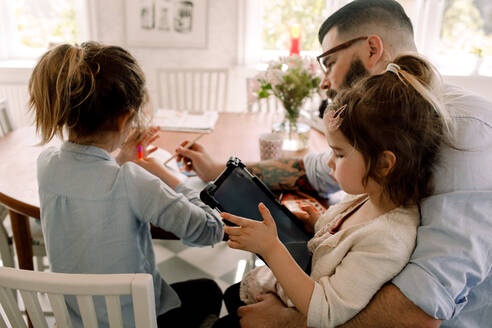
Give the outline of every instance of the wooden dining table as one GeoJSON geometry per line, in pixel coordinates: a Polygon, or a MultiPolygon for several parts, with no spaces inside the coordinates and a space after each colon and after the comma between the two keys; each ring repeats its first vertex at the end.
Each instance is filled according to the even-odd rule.
{"type": "MultiPolygon", "coordinates": [[[[16,129],[8,134],[0,138],[0,203],[8,207],[19,268],[33,270],[33,254],[31,233],[29,223],[29,217],[40,219],[40,210],[37,179],[36,174],[36,159],[43,149],[50,146],[60,146],[61,140],[54,140],[47,145],[39,146],[40,139],[37,135],[34,127],[30,126],[16,129]]],[[[270,131],[276,117],[269,113],[220,113],[213,131],[201,138],[200,142],[215,159],[225,164],[230,156],[236,156],[246,163],[259,161],[259,151],[258,138],[260,134],[270,131]]],[[[172,153],[179,144],[186,140],[190,140],[195,137],[196,133],[168,131],[161,131],[159,137],[153,144],[172,153]]],[[[324,135],[312,128],[309,133],[308,149],[296,152],[284,152],[283,156],[300,157],[309,151],[324,151],[328,148],[324,135]]],[[[173,235],[155,227],[152,231],[154,238],[168,238],[173,235]]]]}

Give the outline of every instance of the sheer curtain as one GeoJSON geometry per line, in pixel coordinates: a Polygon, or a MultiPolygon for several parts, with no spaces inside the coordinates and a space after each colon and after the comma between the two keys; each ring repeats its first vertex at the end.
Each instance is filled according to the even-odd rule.
{"type": "Polygon", "coordinates": [[[261,42],[263,9],[262,0],[238,0],[238,18],[237,16],[238,24],[238,46],[237,65],[248,65],[258,63],[261,57],[261,51],[262,47],[261,42]]]}
{"type": "Polygon", "coordinates": [[[445,0],[405,0],[407,1],[399,1],[404,7],[411,19],[414,27],[414,33],[415,39],[419,52],[431,58],[437,52],[440,44],[440,34],[444,9],[445,4],[445,0]]]}
{"type": "Polygon", "coordinates": [[[327,0],[326,3],[326,14],[325,16],[327,17],[343,6],[352,1],[353,0],[327,0]]]}
{"type": "MultiPolygon", "coordinates": [[[[404,8],[411,20],[414,28],[414,35],[419,52],[430,57],[437,52],[440,42],[440,34],[445,3],[445,0],[397,0],[404,8]]],[[[326,17],[329,15],[351,1],[353,0],[327,0],[326,11],[326,17]]]]}

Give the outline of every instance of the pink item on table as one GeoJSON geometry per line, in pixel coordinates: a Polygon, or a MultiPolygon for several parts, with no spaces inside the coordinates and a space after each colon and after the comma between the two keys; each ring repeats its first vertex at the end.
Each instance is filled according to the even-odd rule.
{"type": "Polygon", "coordinates": [[[282,135],[278,133],[265,133],[260,135],[259,139],[260,155],[260,159],[263,160],[273,159],[281,157],[282,153],[282,149],[283,139],[282,135]]]}

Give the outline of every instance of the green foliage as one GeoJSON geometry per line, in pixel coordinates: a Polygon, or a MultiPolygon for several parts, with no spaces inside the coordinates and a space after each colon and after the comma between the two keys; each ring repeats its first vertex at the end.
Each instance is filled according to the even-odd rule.
{"type": "Polygon", "coordinates": [[[25,46],[32,48],[46,48],[50,42],[63,42],[76,43],[78,36],[77,20],[76,19],[75,0],[54,1],[54,0],[47,1],[19,0],[16,5],[16,12],[17,28],[20,42],[25,46]]]}
{"type": "Polygon", "coordinates": [[[480,33],[483,27],[483,21],[478,10],[474,5],[472,0],[455,0],[449,1],[448,6],[444,14],[442,29],[442,36],[445,38],[459,39],[461,37],[464,30],[474,33],[480,33]]]}
{"type": "Polygon", "coordinates": [[[447,49],[465,50],[480,56],[492,54],[492,34],[486,35],[484,28],[484,19],[473,0],[446,0],[445,11],[443,16],[443,20],[441,32],[441,38],[444,45],[447,49]]]}
{"type": "Polygon", "coordinates": [[[320,77],[320,72],[317,64],[312,58],[303,58],[296,55],[286,57],[282,57],[277,61],[270,63],[266,72],[259,73],[254,80],[254,84],[251,89],[253,94],[248,97],[251,101],[258,99],[266,98],[273,95],[281,101],[286,111],[286,118],[293,123],[297,121],[300,109],[305,99],[311,96],[315,92],[319,91],[320,77]]]}
{"type": "Polygon", "coordinates": [[[281,0],[269,0],[264,2],[263,30],[262,35],[263,45],[263,49],[290,49],[290,41],[289,26],[296,23],[301,25],[300,50],[319,50],[319,44],[317,38],[317,33],[321,24],[324,19],[323,11],[325,7],[326,0],[299,0],[295,1],[281,0]]]}

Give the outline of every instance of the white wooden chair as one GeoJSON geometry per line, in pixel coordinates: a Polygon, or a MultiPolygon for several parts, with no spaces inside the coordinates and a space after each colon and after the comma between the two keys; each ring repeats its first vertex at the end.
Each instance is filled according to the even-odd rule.
{"type": "Polygon", "coordinates": [[[135,328],[157,328],[153,283],[152,276],[148,274],[72,274],[31,271],[4,267],[0,267],[0,302],[6,315],[8,322],[0,316],[0,327],[11,327],[22,328],[27,326],[13,294],[19,290],[34,328],[47,328],[48,324],[39,302],[38,293],[46,293],[54,313],[57,328],[72,327],[70,316],[65,301],[64,295],[75,295],[79,307],[84,327],[98,327],[93,296],[104,296],[106,305],[109,323],[112,328],[121,327],[129,323],[123,322],[120,300],[121,295],[131,295],[135,317],[135,328]]]}
{"type": "MultiPolygon", "coordinates": [[[[7,217],[8,211],[1,203],[0,205],[0,255],[4,266],[14,267],[14,249],[12,241],[12,231],[7,217]]],[[[33,254],[35,258],[35,262],[39,271],[43,271],[49,267],[44,264],[44,259],[46,256],[46,251],[41,228],[39,222],[35,222],[31,217],[30,220],[33,249],[33,254]]],[[[12,131],[13,129],[6,99],[0,99],[0,137],[12,131]]]]}
{"type": "Polygon", "coordinates": [[[193,112],[202,112],[212,110],[221,112],[226,110],[228,98],[228,70],[219,68],[217,69],[203,69],[199,68],[195,69],[184,69],[162,68],[157,70],[157,77],[159,97],[159,107],[162,108],[193,112]]]}
{"type": "MultiPolygon", "coordinates": [[[[9,267],[15,267],[14,254],[14,249],[11,225],[8,216],[8,210],[0,203],[0,254],[3,265],[9,267]]],[[[35,266],[35,269],[39,271],[45,271],[50,267],[45,262],[45,260],[47,255],[41,227],[39,222],[32,218],[29,219],[32,241],[33,254],[35,266]]]]}
{"type": "Polygon", "coordinates": [[[12,244],[12,240],[9,236],[7,231],[3,223],[8,215],[8,210],[2,205],[0,205],[0,254],[3,265],[9,267],[15,267],[14,260],[12,244]]]}
{"type": "Polygon", "coordinates": [[[8,112],[7,101],[5,98],[0,98],[0,136],[2,136],[6,134],[11,131],[12,131],[12,127],[10,117],[8,112]]]}

